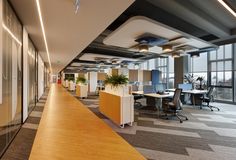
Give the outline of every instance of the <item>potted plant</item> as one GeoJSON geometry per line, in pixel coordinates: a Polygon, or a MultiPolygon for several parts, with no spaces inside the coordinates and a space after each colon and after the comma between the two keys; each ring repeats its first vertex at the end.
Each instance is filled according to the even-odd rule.
{"type": "Polygon", "coordinates": [[[82,77],[77,77],[76,83],[79,84],[84,84],[82,85],[86,84],[86,78],[82,77]]]}
{"type": "Polygon", "coordinates": [[[195,87],[195,83],[196,81],[193,74],[189,74],[189,73],[185,75],[184,76],[184,81],[188,83],[192,84],[192,88],[194,89],[195,87]]]}
{"type": "Polygon", "coordinates": [[[112,92],[116,94],[125,94],[126,91],[125,90],[126,86],[127,87],[126,85],[128,84],[129,80],[126,76],[121,74],[122,75],[115,75],[107,76],[104,82],[105,84],[105,90],[109,92],[112,92]]]}
{"type": "Polygon", "coordinates": [[[203,90],[202,83],[204,79],[204,77],[199,76],[201,77],[199,77],[195,80],[200,82],[199,89],[202,90],[203,90]]]}

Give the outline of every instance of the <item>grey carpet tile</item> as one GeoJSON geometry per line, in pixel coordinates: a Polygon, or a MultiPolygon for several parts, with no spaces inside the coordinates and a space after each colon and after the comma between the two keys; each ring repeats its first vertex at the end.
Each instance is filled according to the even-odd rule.
{"type": "Polygon", "coordinates": [[[45,103],[37,103],[36,106],[44,107],[45,105],[45,103]]]}
{"type": "Polygon", "coordinates": [[[171,153],[188,155],[186,148],[187,147],[204,150],[211,151],[213,150],[209,147],[209,145],[203,139],[190,137],[171,135],[167,134],[157,133],[142,131],[137,131],[135,135],[134,135],[119,133],[123,138],[131,144],[136,147],[146,148],[148,149],[162,151],[171,153]]]}
{"type": "Polygon", "coordinates": [[[18,133],[10,146],[7,150],[5,154],[3,155],[2,160],[27,160],[29,157],[33,142],[36,134],[36,130],[27,129],[23,128],[22,127],[18,133]]]}
{"type": "Polygon", "coordinates": [[[41,118],[36,117],[32,117],[30,115],[27,119],[26,123],[39,124],[41,118]]]}
{"type": "Polygon", "coordinates": [[[99,112],[98,108],[89,108],[95,115],[101,119],[107,119],[107,117],[103,115],[103,114],[99,112]]]}
{"type": "MultiPolygon", "coordinates": [[[[1,160],[27,160],[29,157],[30,153],[33,143],[41,117],[42,112],[44,108],[46,97],[47,99],[47,94],[44,94],[43,99],[38,103],[36,105],[31,113],[33,116],[29,116],[26,121],[22,126],[14,139],[4,154],[1,160]]],[[[5,135],[2,137],[0,135],[0,140],[2,143],[1,139],[6,137],[5,135]]],[[[16,133],[17,130],[14,130],[12,131],[11,132],[12,135],[14,131],[16,133]]],[[[0,146],[1,148],[1,144],[0,142],[0,146]]]]}
{"type": "MultiPolygon", "coordinates": [[[[225,105],[214,103],[214,105],[221,107],[221,111],[211,111],[207,108],[200,109],[200,106],[194,106],[184,105],[182,114],[186,115],[190,119],[181,124],[175,117],[169,117],[169,120],[163,119],[158,119],[157,112],[149,107],[139,108],[141,107],[135,107],[134,119],[135,123],[132,127],[127,126],[122,130],[108,119],[103,120],[110,126],[128,142],[135,147],[139,149],[142,154],[149,159],[160,159],[167,160],[174,159],[178,160],[187,159],[193,160],[206,159],[217,159],[217,157],[228,157],[225,159],[236,159],[234,152],[236,149],[236,107],[232,107],[232,105],[225,105]]],[[[105,117],[99,112],[98,108],[99,102],[92,99],[78,99],[83,103],[88,106],[88,108],[102,119],[105,117]],[[94,106],[93,108],[89,106],[94,106]]],[[[145,107],[145,102],[141,101],[145,107]]]]}
{"type": "Polygon", "coordinates": [[[36,106],[34,109],[34,111],[39,111],[41,112],[45,109],[44,108],[43,106],[36,106]]]}
{"type": "Polygon", "coordinates": [[[234,124],[219,122],[211,122],[205,121],[207,122],[204,122],[207,126],[212,127],[221,128],[236,129],[236,123],[234,124]]]}

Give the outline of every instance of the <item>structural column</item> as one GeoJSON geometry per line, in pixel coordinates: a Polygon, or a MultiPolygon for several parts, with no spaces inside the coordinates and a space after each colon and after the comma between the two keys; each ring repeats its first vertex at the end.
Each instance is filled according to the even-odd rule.
{"type": "Polygon", "coordinates": [[[174,82],[174,87],[177,88],[178,86],[178,84],[183,83],[184,79],[184,75],[188,73],[189,73],[190,65],[190,57],[188,56],[181,56],[183,57],[175,58],[174,61],[174,71],[175,75],[174,82]]]}

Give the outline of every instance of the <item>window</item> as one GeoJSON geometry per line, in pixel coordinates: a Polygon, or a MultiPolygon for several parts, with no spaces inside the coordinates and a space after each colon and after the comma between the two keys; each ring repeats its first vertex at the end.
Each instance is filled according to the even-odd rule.
{"type": "Polygon", "coordinates": [[[209,71],[210,79],[209,81],[211,86],[215,86],[215,98],[218,100],[229,101],[233,101],[233,75],[233,45],[231,44],[226,45],[220,46],[218,50],[209,52],[209,59],[210,69],[209,71]]]}
{"type": "MultiPolygon", "coordinates": [[[[207,78],[208,80],[207,74],[207,70],[208,68],[207,63],[208,65],[207,61],[208,53],[207,52],[201,53],[199,57],[195,57],[193,58],[192,56],[191,61],[191,72],[196,80],[199,77],[203,77],[202,87],[205,89],[207,88],[207,78]]],[[[200,88],[200,81],[198,81],[197,80],[195,88],[196,86],[196,88],[200,88]]],[[[212,68],[212,69],[216,70],[216,64],[214,65],[213,63],[212,68]]]]}
{"type": "Polygon", "coordinates": [[[157,58],[156,61],[156,69],[160,71],[161,73],[160,79],[160,83],[167,83],[168,81],[168,75],[167,77],[168,69],[168,58],[157,58]]]}

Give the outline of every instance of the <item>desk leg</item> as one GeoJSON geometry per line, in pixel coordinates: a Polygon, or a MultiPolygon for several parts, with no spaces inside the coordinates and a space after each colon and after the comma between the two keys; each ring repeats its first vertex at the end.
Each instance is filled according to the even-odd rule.
{"type": "Polygon", "coordinates": [[[162,108],[162,98],[155,98],[156,100],[156,107],[158,112],[157,115],[159,119],[160,117],[160,112],[162,108]]]}
{"type": "Polygon", "coordinates": [[[195,109],[195,94],[192,94],[193,98],[193,103],[195,109]]]}

